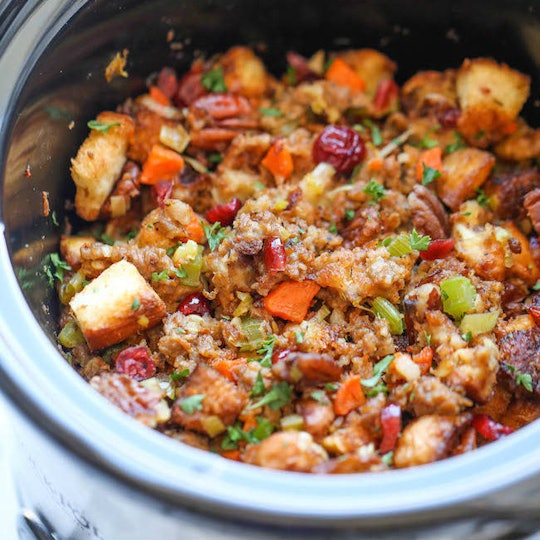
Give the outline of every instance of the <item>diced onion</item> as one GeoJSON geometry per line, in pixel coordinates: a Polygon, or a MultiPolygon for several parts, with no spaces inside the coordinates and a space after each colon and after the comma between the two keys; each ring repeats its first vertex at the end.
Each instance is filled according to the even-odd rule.
{"type": "Polygon", "coordinates": [[[250,317],[246,317],[241,321],[241,327],[245,338],[244,342],[239,349],[243,352],[250,351],[255,351],[261,348],[266,337],[266,334],[263,329],[261,320],[250,317]]]}
{"type": "Polygon", "coordinates": [[[304,420],[302,416],[298,414],[290,414],[281,418],[280,423],[282,429],[286,431],[286,430],[290,430],[299,431],[303,429],[304,425],[304,420]]]}
{"type": "Polygon", "coordinates": [[[469,279],[463,276],[455,276],[442,280],[440,286],[442,295],[443,307],[443,311],[455,319],[460,319],[469,311],[474,307],[476,296],[476,290],[469,279]]]}
{"type": "Polygon", "coordinates": [[[234,317],[239,317],[247,314],[251,309],[253,301],[251,295],[248,293],[237,291],[236,295],[240,301],[240,302],[234,311],[233,314],[234,317]]]}
{"type": "Polygon", "coordinates": [[[128,208],[128,203],[124,197],[120,195],[114,195],[110,197],[111,217],[115,218],[124,216],[127,212],[128,208]]]}
{"type": "Polygon", "coordinates": [[[179,153],[183,153],[189,144],[190,142],[190,136],[181,124],[178,124],[174,126],[162,125],[160,130],[159,139],[161,143],[179,153]]]}
{"type": "Polygon", "coordinates": [[[214,415],[203,418],[201,422],[202,426],[205,431],[210,437],[214,437],[225,431],[226,427],[220,418],[215,415],[214,415]]]}
{"type": "Polygon", "coordinates": [[[395,335],[401,335],[404,330],[403,316],[395,306],[388,300],[382,297],[377,297],[373,302],[372,307],[373,311],[378,317],[383,318],[389,322],[390,332],[395,335]]]}
{"type": "Polygon", "coordinates": [[[63,328],[59,334],[58,339],[62,346],[69,348],[73,348],[84,343],[85,339],[79,327],[75,321],[69,321],[63,328]]]}
{"type": "Polygon", "coordinates": [[[473,337],[477,335],[489,332],[494,328],[497,322],[499,315],[499,311],[493,311],[493,312],[474,314],[468,314],[463,317],[460,326],[461,331],[465,334],[469,334],[473,337]]]}

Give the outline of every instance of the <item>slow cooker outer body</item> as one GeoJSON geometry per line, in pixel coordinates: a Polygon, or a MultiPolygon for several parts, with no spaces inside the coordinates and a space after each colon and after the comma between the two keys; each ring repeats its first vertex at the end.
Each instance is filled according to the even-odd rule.
{"type": "MultiPolygon", "coordinates": [[[[532,75],[533,94],[540,88],[540,2],[515,1],[455,1],[339,0],[323,3],[295,0],[75,1],[50,0],[0,3],[0,160],[2,177],[0,273],[5,279],[0,292],[0,387],[14,406],[14,424],[18,439],[17,476],[23,506],[36,512],[58,532],[59,538],[121,540],[220,538],[264,540],[277,537],[304,538],[362,538],[372,528],[386,530],[390,538],[396,536],[396,527],[417,526],[410,538],[434,538],[434,528],[424,534],[419,527],[440,522],[453,537],[471,537],[473,529],[494,519],[514,530],[532,530],[540,516],[540,427],[537,422],[506,440],[468,455],[414,471],[340,478],[307,478],[301,475],[257,471],[168,441],[121,416],[77,378],[55,349],[56,312],[50,290],[40,281],[42,256],[54,249],[60,229],[41,215],[41,191],[48,191],[50,204],[62,221],[65,198],[73,195],[68,176],[69,160],[86,134],[86,122],[99,111],[111,107],[144,88],[145,76],[166,64],[185,69],[198,49],[213,54],[237,43],[259,45],[262,57],[276,73],[284,72],[283,54],[291,48],[307,55],[319,48],[370,47],[381,49],[398,62],[400,82],[419,69],[439,69],[459,65],[465,56],[492,56],[532,75]],[[102,71],[115,52],[129,49],[128,64],[129,78],[106,83],[102,71]],[[173,48],[165,35],[173,29],[173,48]],[[31,179],[22,174],[31,165],[31,179]]],[[[540,125],[540,115],[532,97],[526,113],[532,125],[540,125]]]]}

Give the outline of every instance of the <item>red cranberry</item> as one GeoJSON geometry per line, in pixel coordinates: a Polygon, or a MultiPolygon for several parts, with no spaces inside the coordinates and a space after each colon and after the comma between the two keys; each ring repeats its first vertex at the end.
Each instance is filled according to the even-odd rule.
{"type": "Polygon", "coordinates": [[[272,355],[272,364],[275,364],[282,360],[284,360],[294,351],[292,351],[288,349],[282,349],[278,350],[275,350],[272,355]]]}
{"type": "Polygon", "coordinates": [[[420,251],[419,257],[423,260],[432,261],[432,260],[441,259],[447,256],[451,252],[454,247],[455,243],[453,239],[437,239],[431,241],[428,248],[424,251],[420,251]]]}
{"type": "Polygon", "coordinates": [[[242,206],[242,202],[237,198],[233,198],[229,203],[218,205],[212,208],[205,213],[206,218],[211,224],[218,222],[223,226],[228,226],[232,224],[238,212],[242,206]]]}
{"type": "Polygon", "coordinates": [[[172,99],[178,90],[178,82],[175,70],[169,67],[164,67],[158,75],[157,82],[158,87],[167,98],[172,99]]]}
{"type": "Polygon", "coordinates": [[[201,293],[192,293],[184,298],[180,303],[178,307],[178,311],[185,315],[189,315],[194,314],[202,316],[206,314],[211,312],[211,308],[210,303],[201,293]]]}
{"type": "Polygon", "coordinates": [[[454,109],[450,109],[442,111],[437,111],[436,114],[438,120],[441,126],[446,129],[451,129],[456,128],[461,113],[459,109],[455,108],[454,109]]]}
{"type": "Polygon", "coordinates": [[[152,185],[151,190],[152,197],[153,197],[160,208],[163,208],[164,202],[170,198],[172,194],[174,181],[166,180],[159,180],[156,184],[152,185]]]}
{"type": "Polygon", "coordinates": [[[133,346],[135,347],[130,347],[120,352],[116,359],[115,365],[117,373],[125,374],[138,381],[144,380],[153,377],[156,372],[156,367],[150,356],[150,352],[148,348],[144,346],[133,346]]]}
{"type": "Polygon", "coordinates": [[[399,94],[399,89],[397,85],[394,81],[390,79],[380,81],[378,85],[375,96],[374,101],[374,107],[380,111],[387,109],[398,96],[399,94]]]}
{"type": "Polygon", "coordinates": [[[527,308],[527,310],[529,314],[532,318],[537,326],[540,327],[540,306],[536,305],[532,305],[527,308]]]}
{"type": "Polygon", "coordinates": [[[381,424],[383,436],[379,449],[381,454],[385,454],[392,450],[393,450],[399,435],[401,428],[401,409],[399,405],[395,404],[388,404],[381,411],[381,424]]]}
{"type": "Polygon", "coordinates": [[[284,245],[280,238],[276,236],[266,237],[264,241],[263,252],[263,256],[265,267],[271,273],[282,271],[284,271],[286,267],[286,254],[284,245]]]}
{"type": "Polygon", "coordinates": [[[324,162],[330,164],[339,172],[346,172],[350,171],[364,159],[366,154],[366,149],[365,144],[356,130],[346,126],[329,125],[324,128],[315,141],[313,147],[313,158],[316,163],[324,162]]]}
{"type": "Polygon", "coordinates": [[[474,416],[472,423],[475,430],[485,439],[491,441],[497,440],[502,437],[511,434],[514,430],[508,426],[505,426],[495,421],[487,415],[480,414],[474,416]]]}

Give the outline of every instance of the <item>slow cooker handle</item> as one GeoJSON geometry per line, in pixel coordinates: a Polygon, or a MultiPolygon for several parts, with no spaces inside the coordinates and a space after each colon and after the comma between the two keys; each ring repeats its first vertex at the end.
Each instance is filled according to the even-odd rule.
{"type": "Polygon", "coordinates": [[[54,532],[50,526],[32,510],[24,509],[19,513],[18,528],[18,532],[19,540],[62,540],[58,534],[54,532]]]}

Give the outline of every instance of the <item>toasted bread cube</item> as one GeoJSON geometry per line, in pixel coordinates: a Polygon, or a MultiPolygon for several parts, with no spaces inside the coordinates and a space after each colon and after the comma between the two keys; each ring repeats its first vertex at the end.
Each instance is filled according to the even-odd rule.
{"type": "Polygon", "coordinates": [[[529,287],[533,286],[537,281],[540,275],[539,269],[531,253],[528,240],[525,236],[516,226],[513,222],[508,221],[501,225],[507,232],[512,241],[519,241],[519,250],[511,251],[511,265],[507,270],[508,276],[521,278],[529,287]]]}
{"type": "Polygon", "coordinates": [[[402,103],[407,112],[415,111],[421,115],[427,110],[433,109],[438,110],[447,110],[457,108],[457,99],[455,85],[456,72],[453,70],[447,70],[443,72],[433,71],[421,71],[413,75],[402,87],[402,103]]]}
{"type": "Polygon", "coordinates": [[[85,245],[90,245],[96,242],[96,238],[89,236],[64,236],[61,237],[60,246],[60,252],[63,258],[72,269],[77,270],[81,267],[81,247],[85,245]]]}
{"type": "Polygon", "coordinates": [[[77,187],[75,202],[76,211],[79,216],[88,221],[93,221],[98,218],[100,210],[121,174],[125,162],[128,145],[133,134],[134,126],[132,119],[125,115],[107,111],[99,114],[97,118],[97,122],[111,127],[103,131],[92,129],[89,135],[79,149],[77,155],[72,161],[71,173],[73,180],[77,187]]]}
{"type": "Polygon", "coordinates": [[[486,225],[484,228],[478,227],[474,229],[460,223],[457,223],[453,229],[452,236],[455,241],[455,249],[459,258],[465,261],[475,272],[479,276],[484,279],[502,281],[505,275],[505,251],[503,245],[498,241],[494,228],[490,225],[486,225]]]}
{"type": "Polygon", "coordinates": [[[359,49],[357,50],[351,50],[340,52],[337,56],[350,66],[366,84],[366,92],[369,94],[374,94],[380,81],[386,79],[392,79],[397,65],[385,55],[378,51],[371,49],[359,49]]]}
{"type": "Polygon", "coordinates": [[[230,49],[219,59],[219,63],[224,72],[224,78],[227,89],[232,93],[239,94],[249,98],[254,98],[259,97],[266,93],[268,89],[269,77],[263,62],[249,47],[238,46],[230,49]]]}
{"type": "Polygon", "coordinates": [[[134,265],[123,260],[114,264],[104,271],[80,292],[76,294],[70,302],[70,306],[85,338],[91,350],[98,350],[120,342],[132,335],[154,326],[160,322],[166,313],[165,303],[145,280],[134,265]]]}
{"type": "Polygon", "coordinates": [[[506,160],[519,162],[540,157],[540,129],[533,129],[521,121],[516,131],[501,141],[494,147],[494,151],[497,157],[506,160]]]}
{"type": "Polygon", "coordinates": [[[530,78],[510,68],[504,64],[499,64],[491,59],[483,58],[465,60],[457,74],[456,83],[456,89],[462,113],[458,123],[458,130],[472,145],[485,147],[490,143],[501,139],[515,120],[528,97],[530,86],[530,78]]]}
{"type": "Polygon", "coordinates": [[[446,156],[443,160],[442,168],[443,170],[442,176],[437,180],[437,191],[439,196],[444,203],[454,211],[458,209],[461,203],[470,198],[476,195],[476,190],[481,187],[488,177],[495,163],[495,159],[491,153],[473,148],[460,149],[446,156]]]}

